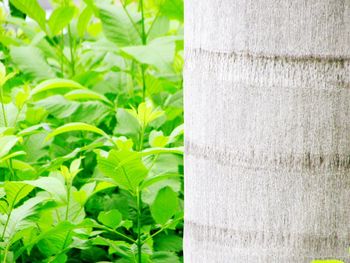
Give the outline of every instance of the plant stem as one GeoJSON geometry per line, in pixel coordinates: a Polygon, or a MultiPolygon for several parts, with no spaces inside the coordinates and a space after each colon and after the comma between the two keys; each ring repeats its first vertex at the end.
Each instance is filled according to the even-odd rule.
{"type": "MultiPolygon", "coordinates": [[[[147,34],[145,30],[145,24],[144,11],[144,7],[143,0],[140,0],[141,18],[141,27],[142,31],[141,34],[142,44],[145,45],[147,44],[147,34]]],[[[146,93],[146,85],[145,76],[146,66],[145,64],[141,64],[142,82],[143,87],[142,91],[142,95],[143,101],[145,101],[146,93]]]]}
{"type": "Polygon", "coordinates": [[[61,54],[60,61],[60,66],[62,78],[64,78],[64,56],[63,58],[64,54],[63,56],[64,52],[63,53],[64,49],[64,35],[62,30],[61,35],[61,39],[60,43],[61,41],[60,45],[62,56],[61,54]]]}
{"type": "Polygon", "coordinates": [[[155,236],[157,235],[169,227],[170,225],[183,219],[183,217],[179,217],[181,218],[178,218],[168,224],[167,224],[162,227],[157,231],[153,234],[146,238],[143,242],[144,243],[151,239],[155,236]]]}
{"type": "Polygon", "coordinates": [[[4,122],[6,128],[8,125],[6,113],[4,103],[3,87],[1,84],[0,89],[0,96],[2,111],[4,122]]]}
{"type": "Polygon", "coordinates": [[[141,233],[141,221],[142,205],[141,196],[141,192],[138,188],[137,193],[137,234],[138,238],[137,239],[138,257],[138,263],[142,263],[142,250],[141,233]]]}
{"type": "Polygon", "coordinates": [[[75,74],[75,63],[73,51],[73,39],[72,37],[70,25],[68,25],[68,31],[69,43],[70,51],[71,61],[70,60],[71,67],[71,71],[73,77],[75,74]]]}
{"type": "Polygon", "coordinates": [[[141,66],[142,80],[143,89],[142,90],[142,96],[144,102],[145,100],[146,92],[146,88],[145,73],[146,67],[143,63],[141,66]]]}
{"type": "Polygon", "coordinates": [[[4,255],[3,263],[6,263],[7,261],[7,256],[9,248],[11,243],[9,242],[6,246],[5,248],[4,255]]]}
{"type": "Polygon", "coordinates": [[[65,220],[68,220],[69,211],[70,199],[70,192],[71,184],[69,183],[67,183],[67,204],[66,211],[65,220]]]}

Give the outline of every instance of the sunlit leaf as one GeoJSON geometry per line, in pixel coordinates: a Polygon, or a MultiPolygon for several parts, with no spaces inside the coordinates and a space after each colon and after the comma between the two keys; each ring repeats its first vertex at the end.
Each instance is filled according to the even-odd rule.
{"type": "Polygon", "coordinates": [[[85,131],[92,132],[98,134],[107,138],[109,138],[109,136],[102,130],[94,126],[84,123],[80,123],[76,122],[78,123],[69,123],[62,126],[56,129],[47,136],[46,140],[48,140],[58,135],[69,132],[78,131],[85,131]]]}
{"type": "Polygon", "coordinates": [[[48,22],[49,27],[52,35],[54,36],[56,35],[69,24],[74,15],[75,9],[75,7],[71,6],[61,6],[54,10],[49,19],[48,22]]]}
{"type": "Polygon", "coordinates": [[[22,12],[26,14],[37,22],[41,28],[45,31],[46,29],[46,25],[45,12],[36,0],[10,0],[11,4],[12,4],[18,9],[22,12]]]}
{"type": "Polygon", "coordinates": [[[74,81],[66,79],[51,79],[41,82],[41,83],[31,90],[31,95],[33,96],[39,93],[51,90],[60,89],[84,89],[84,87],[80,84],[74,81]]]}

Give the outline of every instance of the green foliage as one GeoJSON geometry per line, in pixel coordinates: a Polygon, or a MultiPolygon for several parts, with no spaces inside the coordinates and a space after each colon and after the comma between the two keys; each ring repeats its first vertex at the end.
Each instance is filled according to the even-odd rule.
{"type": "Polygon", "coordinates": [[[183,192],[183,121],[182,88],[183,44],[183,4],[182,0],[74,1],[51,1],[52,11],[44,10],[37,0],[11,0],[11,14],[1,13],[0,52],[0,262],[167,262],[182,262],[183,192]]]}
{"type": "Polygon", "coordinates": [[[74,15],[75,8],[72,6],[61,6],[54,10],[50,17],[48,21],[48,23],[52,37],[56,35],[67,26],[73,17],[74,15]]]}
{"type": "Polygon", "coordinates": [[[156,222],[162,225],[164,225],[176,212],[178,208],[178,203],[177,194],[169,187],[165,187],[160,190],[157,195],[153,203],[150,208],[151,208],[151,212],[153,217],[156,222]]]}
{"type": "Polygon", "coordinates": [[[46,25],[45,12],[41,7],[36,0],[29,0],[31,1],[25,0],[10,0],[11,4],[13,5],[19,10],[23,13],[27,15],[37,22],[41,28],[41,29],[46,30],[46,25]]]}

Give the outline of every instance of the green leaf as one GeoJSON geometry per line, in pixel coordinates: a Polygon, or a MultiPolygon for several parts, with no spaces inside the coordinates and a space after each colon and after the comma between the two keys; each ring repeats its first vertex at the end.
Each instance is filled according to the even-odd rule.
{"type": "Polygon", "coordinates": [[[180,21],[183,21],[184,19],[184,1],[182,0],[164,0],[160,7],[162,14],[172,19],[176,19],[180,21]]]}
{"type": "Polygon", "coordinates": [[[64,221],[53,227],[47,231],[44,232],[35,239],[35,243],[37,243],[39,249],[44,255],[48,256],[53,255],[60,252],[65,248],[69,246],[69,245],[72,240],[72,230],[77,227],[66,221],[64,221]]]}
{"type": "Polygon", "coordinates": [[[62,79],[56,78],[57,79],[53,79],[47,80],[42,82],[33,89],[31,91],[31,95],[33,96],[40,93],[53,90],[60,89],[86,89],[82,85],[74,81],[66,79],[62,79]]]}
{"type": "Polygon", "coordinates": [[[149,138],[149,143],[151,147],[163,147],[168,144],[169,141],[169,137],[165,136],[164,136],[162,131],[156,131],[154,130],[150,133],[149,138]]]}
{"type": "Polygon", "coordinates": [[[15,6],[16,8],[30,17],[37,22],[43,31],[46,31],[46,23],[45,12],[43,9],[36,0],[10,0],[11,4],[15,6]]]}
{"type": "Polygon", "coordinates": [[[79,103],[74,101],[70,101],[64,98],[63,96],[59,95],[53,95],[55,96],[50,96],[35,103],[36,106],[44,109],[51,115],[58,119],[69,118],[67,117],[72,117],[78,109],[79,109],[80,105],[79,103]]]}
{"type": "Polygon", "coordinates": [[[168,17],[164,16],[159,16],[155,21],[152,26],[149,30],[148,35],[148,40],[152,40],[152,39],[166,35],[169,30],[169,26],[170,22],[168,17]]]}
{"type": "Polygon", "coordinates": [[[7,135],[9,136],[4,136],[0,137],[0,159],[7,155],[10,150],[15,146],[19,139],[19,138],[13,135],[7,135]]]}
{"type": "Polygon", "coordinates": [[[164,174],[145,179],[141,186],[141,189],[144,189],[152,185],[161,181],[166,180],[170,178],[176,177],[180,177],[180,174],[176,173],[168,173],[164,174]]]}
{"type": "Polygon", "coordinates": [[[130,11],[130,18],[128,16],[124,10],[121,6],[116,7],[115,5],[100,5],[98,10],[98,14],[103,26],[103,31],[107,39],[121,47],[125,46],[141,44],[141,39],[139,34],[134,25],[138,25],[138,22],[140,18],[138,14],[130,11]],[[131,22],[131,18],[134,22],[131,22]]]}
{"type": "Polygon", "coordinates": [[[86,89],[81,89],[83,90],[77,89],[79,90],[74,90],[64,95],[64,97],[70,100],[99,100],[104,102],[110,105],[112,105],[112,103],[104,96],[96,92],[86,89]]]}
{"type": "Polygon", "coordinates": [[[63,182],[56,178],[52,177],[41,177],[35,180],[31,180],[23,181],[25,184],[40,188],[44,190],[50,194],[54,199],[65,203],[67,200],[67,196],[66,189],[63,182]]]}
{"type": "Polygon", "coordinates": [[[34,225],[34,221],[30,221],[29,217],[35,214],[35,208],[40,204],[41,204],[49,198],[42,196],[37,196],[27,200],[21,205],[14,209],[11,214],[8,219],[8,224],[5,233],[5,237],[10,238],[20,231],[30,226],[30,224],[34,225]]]}
{"type": "Polygon", "coordinates": [[[175,214],[178,209],[178,201],[177,194],[169,187],[163,187],[158,193],[153,203],[150,207],[151,212],[152,216],[157,223],[163,225],[175,214]]]}
{"type": "Polygon", "coordinates": [[[129,136],[133,137],[137,137],[139,133],[141,128],[137,118],[136,118],[130,113],[125,109],[118,108],[116,116],[117,120],[117,124],[114,132],[121,135],[129,136]]]}
{"type": "Polygon", "coordinates": [[[31,78],[38,80],[53,78],[55,77],[55,74],[51,68],[47,63],[44,57],[42,52],[39,48],[32,46],[28,46],[14,47],[14,46],[10,48],[10,54],[15,64],[17,64],[20,70],[31,78]]]}
{"type": "Polygon", "coordinates": [[[175,43],[174,38],[168,37],[163,37],[155,39],[146,45],[132,46],[121,48],[122,51],[132,57],[139,62],[145,64],[151,65],[155,67],[161,71],[171,71],[172,65],[174,59],[175,53],[175,43]]]}
{"type": "Polygon", "coordinates": [[[153,253],[152,258],[152,262],[155,263],[180,263],[180,261],[177,255],[171,252],[163,251],[159,252],[157,252],[153,253]]]}
{"type": "Polygon", "coordinates": [[[175,141],[176,137],[177,137],[183,134],[184,132],[184,126],[185,125],[181,124],[172,131],[169,137],[169,143],[173,143],[175,141]]]}
{"type": "Polygon", "coordinates": [[[163,116],[164,112],[158,108],[154,108],[151,102],[144,102],[140,103],[137,109],[137,110],[134,108],[125,110],[136,118],[139,122],[140,126],[145,128],[150,123],[160,117],[163,116]]]}
{"type": "MultiPolygon", "coordinates": [[[[24,172],[35,171],[35,170],[29,163],[22,161],[14,159],[12,159],[12,169],[22,171],[20,172],[24,172]]],[[[0,167],[7,168],[9,168],[8,167],[7,163],[3,162],[1,162],[0,165],[0,167]]]]}
{"type": "Polygon", "coordinates": [[[109,139],[110,137],[102,130],[96,127],[89,124],[77,122],[75,123],[69,123],[62,126],[58,128],[49,134],[46,138],[46,140],[48,140],[58,135],[69,132],[76,131],[87,131],[91,132],[96,133],[103,136],[104,137],[109,139]]]}
{"type": "Polygon", "coordinates": [[[163,251],[180,252],[182,249],[182,245],[183,241],[182,237],[179,236],[174,234],[163,234],[156,236],[154,239],[154,244],[155,250],[159,251],[163,251]]]}
{"type": "Polygon", "coordinates": [[[113,209],[109,211],[104,211],[100,212],[98,216],[98,220],[103,224],[108,227],[115,229],[120,225],[122,221],[122,217],[121,213],[117,210],[115,209],[113,209]]]}
{"type": "Polygon", "coordinates": [[[57,35],[60,31],[66,27],[72,19],[74,15],[75,9],[75,7],[71,6],[61,6],[54,10],[50,17],[48,21],[49,29],[50,27],[51,35],[53,36],[57,35]]]}
{"type": "Polygon", "coordinates": [[[22,155],[26,155],[27,153],[24,151],[16,151],[18,152],[14,152],[10,154],[3,156],[5,157],[0,158],[0,163],[8,160],[15,157],[22,155]]]}
{"type": "Polygon", "coordinates": [[[93,14],[93,9],[89,6],[87,6],[82,12],[79,17],[77,24],[77,28],[78,34],[80,37],[83,37],[85,33],[87,26],[93,14]]]}
{"type": "Polygon", "coordinates": [[[28,195],[33,189],[33,187],[28,185],[24,183],[12,181],[8,181],[4,183],[4,187],[6,194],[6,199],[8,203],[10,206],[14,206],[20,201],[28,195]]]}
{"type": "Polygon", "coordinates": [[[137,152],[132,151],[123,149],[118,151],[114,150],[110,151],[107,158],[103,157],[100,155],[98,159],[98,167],[105,176],[112,178],[115,183],[120,187],[124,189],[129,190],[135,193],[139,185],[146,176],[148,171],[144,165],[141,159],[141,155],[137,152]]]}
{"type": "Polygon", "coordinates": [[[165,148],[160,148],[156,147],[158,148],[150,148],[146,149],[141,152],[142,156],[146,156],[150,155],[159,154],[173,153],[178,154],[183,154],[184,149],[183,148],[183,147],[165,148]]]}

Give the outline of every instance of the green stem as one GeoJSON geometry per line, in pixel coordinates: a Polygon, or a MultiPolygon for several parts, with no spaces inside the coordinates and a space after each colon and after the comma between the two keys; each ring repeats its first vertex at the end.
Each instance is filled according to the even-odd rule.
{"type": "Polygon", "coordinates": [[[15,180],[16,176],[16,175],[13,169],[12,159],[11,159],[7,161],[6,162],[7,166],[10,171],[11,175],[9,179],[11,182],[11,180],[15,180]]]}
{"type": "Polygon", "coordinates": [[[140,0],[141,17],[141,25],[142,33],[141,31],[142,43],[144,45],[146,45],[147,39],[147,37],[145,29],[145,25],[144,21],[145,23],[144,14],[144,9],[143,0],[140,0]]]}
{"type": "Polygon", "coordinates": [[[142,37],[140,32],[139,31],[137,26],[131,16],[127,9],[126,5],[126,1],[121,1],[123,9],[124,9],[124,11],[128,17],[133,26],[135,30],[138,34],[141,38],[142,37]]]}
{"type": "MultiPolygon", "coordinates": [[[[64,56],[63,54],[60,58],[60,66],[62,78],[64,78],[64,57],[62,56],[64,56]]],[[[62,30],[61,35],[61,44],[60,42],[61,53],[64,54],[64,35],[62,30]]]]}
{"type": "Polygon", "coordinates": [[[3,86],[1,84],[0,89],[0,97],[2,110],[3,116],[5,127],[9,126],[8,125],[8,123],[5,109],[4,102],[3,86]]]}
{"type": "Polygon", "coordinates": [[[71,62],[70,60],[71,64],[71,68],[72,76],[76,75],[75,74],[75,61],[73,51],[73,39],[72,37],[70,25],[68,25],[68,30],[69,44],[70,50],[71,62]]]}
{"type": "Polygon", "coordinates": [[[6,263],[7,261],[7,256],[9,248],[11,243],[9,242],[6,246],[5,250],[4,251],[4,256],[3,263],[6,263]]]}
{"type": "MultiPolygon", "coordinates": [[[[140,0],[141,18],[141,27],[142,31],[141,34],[142,44],[145,45],[147,44],[147,34],[145,28],[144,8],[143,0],[140,0]]],[[[146,65],[144,64],[141,65],[142,81],[143,88],[142,91],[142,95],[143,101],[145,101],[146,93],[146,84],[145,77],[146,65]]]]}
{"type": "Polygon", "coordinates": [[[69,211],[70,199],[70,183],[67,183],[67,204],[66,211],[65,220],[68,220],[69,211]]]}
{"type": "Polygon", "coordinates": [[[170,223],[165,225],[153,234],[146,238],[143,242],[143,244],[147,242],[148,240],[152,239],[152,238],[160,233],[166,229],[172,224],[183,219],[183,217],[179,217],[181,218],[175,219],[175,220],[170,222],[170,223]]]}
{"type": "Polygon", "coordinates": [[[142,250],[141,233],[141,224],[142,206],[141,196],[141,192],[138,188],[137,193],[137,234],[138,238],[137,239],[138,257],[138,263],[142,263],[142,250]]]}
{"type": "Polygon", "coordinates": [[[133,243],[134,243],[137,241],[133,239],[120,232],[110,228],[106,227],[97,227],[96,225],[96,228],[104,229],[105,230],[111,232],[120,236],[124,238],[133,243]]]}
{"type": "Polygon", "coordinates": [[[145,75],[146,67],[143,63],[141,66],[142,79],[142,83],[143,87],[142,90],[142,97],[143,101],[145,101],[146,93],[146,86],[145,75]]]}
{"type": "Polygon", "coordinates": [[[140,133],[139,147],[139,151],[142,151],[143,147],[143,143],[144,137],[145,129],[143,126],[140,133]]]}

